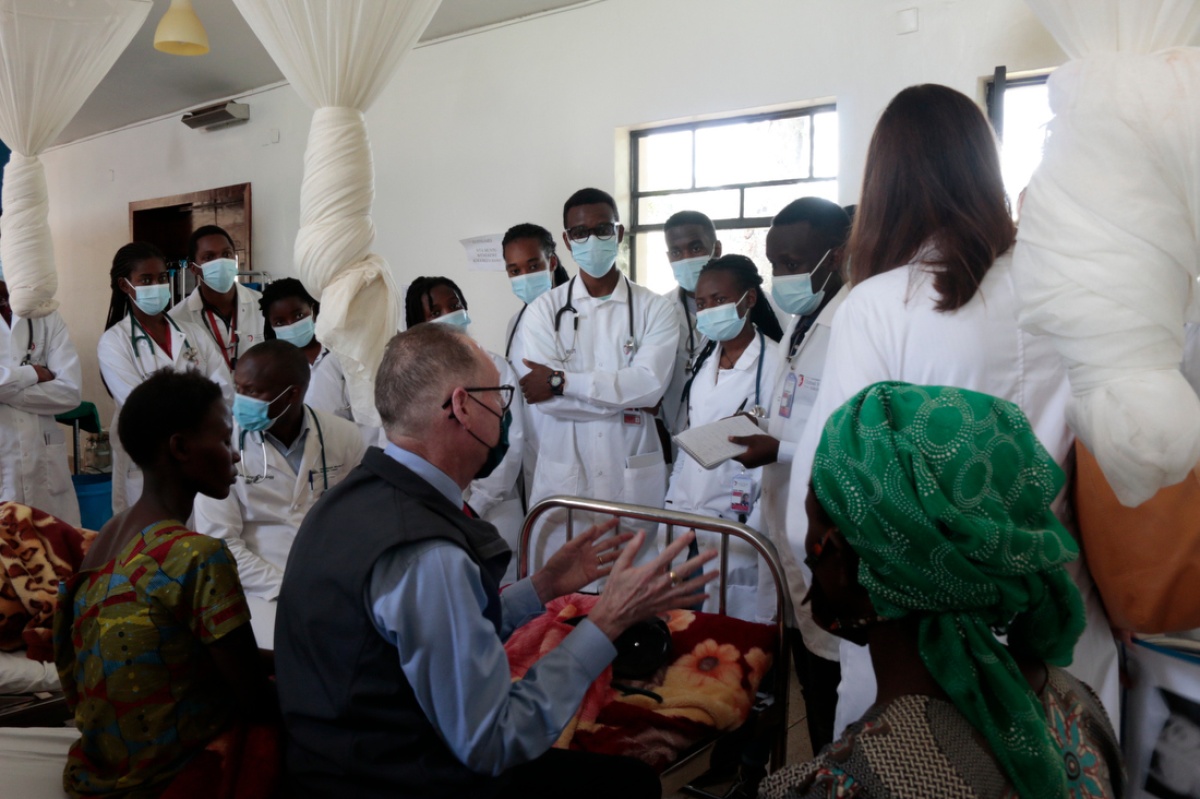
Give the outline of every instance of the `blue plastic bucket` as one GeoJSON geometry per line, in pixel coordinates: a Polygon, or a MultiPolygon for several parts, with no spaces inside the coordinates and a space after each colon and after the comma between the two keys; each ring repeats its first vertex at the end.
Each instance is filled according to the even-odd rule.
{"type": "Polygon", "coordinates": [[[79,474],[71,476],[81,511],[81,526],[86,529],[97,531],[113,516],[112,505],[112,474],[79,474]]]}

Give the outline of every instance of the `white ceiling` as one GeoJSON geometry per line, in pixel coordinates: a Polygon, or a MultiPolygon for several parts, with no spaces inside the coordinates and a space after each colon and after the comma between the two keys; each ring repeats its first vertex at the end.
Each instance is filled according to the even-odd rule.
{"type": "MultiPolygon", "coordinates": [[[[193,4],[208,33],[211,51],[202,57],[183,57],[164,54],[153,49],[154,31],[171,0],[154,0],[154,7],[141,30],[56,142],[60,144],[184,110],[284,80],[280,73],[231,0],[193,0],[193,4]]],[[[444,0],[421,39],[422,43],[582,3],[578,0],[444,0]]]]}

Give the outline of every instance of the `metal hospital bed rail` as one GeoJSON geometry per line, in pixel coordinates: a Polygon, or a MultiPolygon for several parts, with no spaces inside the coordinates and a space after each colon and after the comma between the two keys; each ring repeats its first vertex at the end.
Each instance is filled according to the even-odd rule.
{"type": "MultiPolygon", "coordinates": [[[[627,521],[647,523],[647,533],[655,533],[654,526],[665,525],[666,535],[665,546],[673,541],[676,529],[703,531],[722,535],[718,560],[720,575],[717,581],[719,615],[726,615],[728,549],[730,536],[742,539],[756,551],[770,572],[776,593],[776,642],[771,690],[765,692],[762,687],[747,724],[755,723],[757,714],[760,724],[777,725],[779,732],[771,746],[770,772],[778,769],[786,760],[790,675],[790,649],[786,637],[786,621],[792,617],[792,603],[784,571],[773,543],[760,533],[742,524],[711,517],[643,506],[568,496],[553,496],[541,501],[531,508],[522,527],[518,541],[518,577],[523,578],[529,575],[531,540],[538,520],[548,512],[559,509],[566,510],[566,540],[574,538],[577,512],[614,517],[627,521]]],[[[708,795],[685,787],[690,778],[707,772],[707,758],[715,741],[690,752],[663,772],[664,792],[681,789],[696,795],[708,795]]]]}

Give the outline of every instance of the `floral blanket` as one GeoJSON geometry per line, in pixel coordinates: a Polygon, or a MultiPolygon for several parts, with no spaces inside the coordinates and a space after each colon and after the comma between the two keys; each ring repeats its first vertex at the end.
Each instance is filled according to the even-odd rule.
{"type": "Polygon", "coordinates": [[[76,528],[42,511],[14,502],[0,503],[0,633],[0,651],[12,651],[25,647],[29,658],[46,662],[54,660],[51,630],[57,600],[58,582],[76,571],[96,534],[76,528]]]}
{"type": "MultiPolygon", "coordinates": [[[[649,680],[621,681],[621,685],[652,693],[655,697],[613,689],[610,665],[590,687],[579,710],[554,746],[558,747],[637,757],[660,770],[676,761],[684,751],[715,732],[738,728],[748,717],[757,689],[771,665],[776,628],[716,615],[676,609],[664,617],[672,634],[673,659],[649,680]]],[[[578,594],[549,602],[545,614],[519,628],[506,644],[512,679],[520,679],[540,657],[554,647],[575,628],[566,621],[587,613],[599,597],[578,594]]]]}

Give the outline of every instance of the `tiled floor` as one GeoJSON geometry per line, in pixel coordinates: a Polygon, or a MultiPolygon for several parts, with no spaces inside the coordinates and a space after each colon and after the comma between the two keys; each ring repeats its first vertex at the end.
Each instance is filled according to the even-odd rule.
{"type": "MultiPolygon", "coordinates": [[[[813,755],[806,722],[806,711],[797,680],[793,671],[789,693],[789,726],[787,744],[788,750],[787,763],[803,762],[812,758],[813,755]]],[[[665,799],[684,799],[687,795],[680,793],[666,795],[665,799]]],[[[723,791],[723,787],[714,787],[707,789],[719,796],[723,791]]]]}

